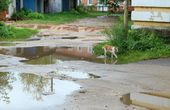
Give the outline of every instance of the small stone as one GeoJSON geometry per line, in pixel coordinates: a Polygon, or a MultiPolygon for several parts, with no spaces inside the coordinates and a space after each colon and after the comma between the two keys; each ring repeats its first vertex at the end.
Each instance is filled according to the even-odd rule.
{"type": "Polygon", "coordinates": [[[79,93],[84,93],[84,94],[88,91],[84,89],[82,90],[80,90],[79,93]]]}
{"type": "Polygon", "coordinates": [[[77,81],[77,79],[73,79],[72,81],[77,81]]]}

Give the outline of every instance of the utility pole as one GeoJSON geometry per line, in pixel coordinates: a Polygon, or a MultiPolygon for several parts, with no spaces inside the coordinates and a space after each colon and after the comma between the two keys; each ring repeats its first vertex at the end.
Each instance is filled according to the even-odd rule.
{"type": "Polygon", "coordinates": [[[128,35],[128,0],[125,0],[124,3],[124,7],[125,5],[124,10],[124,29],[125,33],[124,34],[124,38],[127,39],[128,35]]]}

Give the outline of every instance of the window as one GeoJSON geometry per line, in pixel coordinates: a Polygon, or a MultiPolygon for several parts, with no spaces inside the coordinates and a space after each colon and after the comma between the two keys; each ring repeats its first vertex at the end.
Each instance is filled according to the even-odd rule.
{"type": "Polygon", "coordinates": [[[82,47],[78,47],[78,52],[82,52],[82,47]]]}
{"type": "Polygon", "coordinates": [[[102,2],[99,0],[98,1],[98,5],[102,5],[102,2]]]}
{"type": "Polygon", "coordinates": [[[88,0],[88,5],[92,5],[92,0],[88,0]]]}
{"type": "Polygon", "coordinates": [[[68,50],[71,51],[74,49],[71,47],[69,47],[68,50]]]}
{"type": "Polygon", "coordinates": [[[93,47],[91,46],[89,47],[88,48],[88,53],[93,53],[93,47]]]}

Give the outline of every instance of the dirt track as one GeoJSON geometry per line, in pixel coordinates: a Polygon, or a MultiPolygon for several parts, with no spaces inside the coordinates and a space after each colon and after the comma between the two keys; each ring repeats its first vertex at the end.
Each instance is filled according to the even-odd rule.
{"type": "Polygon", "coordinates": [[[80,20],[70,23],[57,25],[53,24],[42,25],[40,24],[15,24],[16,27],[21,28],[40,29],[41,29],[38,35],[35,36],[31,39],[36,39],[37,37],[41,40],[39,40],[32,42],[15,42],[18,44],[15,46],[20,46],[18,47],[25,46],[23,47],[28,46],[26,47],[33,46],[40,46],[60,44],[64,43],[65,44],[71,45],[88,44],[86,45],[103,42],[105,39],[106,41],[106,37],[100,33],[103,30],[107,28],[109,28],[110,25],[114,23],[114,21],[119,17],[112,17],[102,16],[104,17],[92,18],[88,18],[80,20]],[[74,37],[77,39],[75,39],[69,40],[74,37]],[[66,38],[68,39],[63,39],[63,37],[66,38]]]}
{"type": "MultiPolygon", "coordinates": [[[[80,71],[84,71],[88,73],[93,73],[102,77],[98,79],[77,79],[73,81],[83,86],[81,91],[76,91],[71,95],[67,99],[65,104],[55,106],[57,110],[113,110],[146,110],[145,108],[141,108],[136,106],[127,106],[121,103],[120,98],[123,94],[137,92],[153,92],[166,93],[170,93],[170,87],[169,89],[170,81],[170,68],[169,59],[159,59],[161,60],[148,61],[144,61],[136,63],[120,65],[106,64],[101,64],[85,61],[64,61],[59,67],[63,65],[67,67],[78,69],[80,71]]],[[[86,19],[74,22],[75,23],[58,25],[38,26],[46,29],[40,30],[39,36],[43,36],[40,40],[36,41],[22,42],[17,42],[17,47],[41,46],[45,46],[52,45],[56,46],[63,45],[61,46],[74,45],[93,45],[94,43],[98,43],[103,42],[107,38],[99,33],[104,28],[101,26],[105,25],[106,26],[112,22],[110,19],[108,20],[105,19],[105,23],[100,21],[101,18],[86,19]],[[62,39],[62,37],[78,37],[75,39],[62,39]],[[100,26],[97,24],[101,24],[100,26]]],[[[8,64],[12,64],[12,68],[8,67],[8,69],[16,69],[19,65],[20,70],[27,71],[34,73],[35,72],[41,74],[48,72],[56,68],[56,65],[44,66],[29,66],[20,64],[13,64],[9,62],[8,64]],[[44,72],[42,72],[36,68],[43,68],[44,72]]],[[[25,27],[29,25],[18,25],[18,27],[25,27]]],[[[37,25],[34,25],[30,28],[37,28],[37,25]]],[[[8,57],[5,58],[8,59],[8,57]]]]}

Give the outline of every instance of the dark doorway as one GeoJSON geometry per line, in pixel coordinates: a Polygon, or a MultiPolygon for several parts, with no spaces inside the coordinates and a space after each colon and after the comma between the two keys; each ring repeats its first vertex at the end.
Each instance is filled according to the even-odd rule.
{"type": "Polygon", "coordinates": [[[49,0],[44,0],[44,13],[49,13],[49,0]]]}
{"type": "Polygon", "coordinates": [[[37,12],[41,13],[41,0],[37,0],[37,12]]]}
{"type": "Polygon", "coordinates": [[[63,11],[69,11],[69,0],[62,0],[62,7],[63,11]]]}
{"type": "Polygon", "coordinates": [[[20,0],[16,0],[16,11],[19,12],[21,8],[20,3],[21,3],[20,0]]]}
{"type": "Polygon", "coordinates": [[[73,6],[76,11],[77,9],[77,0],[73,0],[74,4],[74,6],[73,6]]]}

